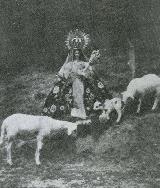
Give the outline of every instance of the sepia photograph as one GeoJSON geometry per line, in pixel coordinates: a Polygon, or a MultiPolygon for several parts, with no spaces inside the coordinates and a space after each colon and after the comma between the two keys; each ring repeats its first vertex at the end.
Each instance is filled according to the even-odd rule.
{"type": "Polygon", "coordinates": [[[160,188],[160,183],[160,0],[0,0],[0,188],[160,188]]]}

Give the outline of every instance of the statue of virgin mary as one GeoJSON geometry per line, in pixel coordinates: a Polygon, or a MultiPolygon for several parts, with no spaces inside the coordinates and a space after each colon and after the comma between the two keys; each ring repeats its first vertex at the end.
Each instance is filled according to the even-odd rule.
{"type": "Polygon", "coordinates": [[[101,80],[98,78],[92,67],[96,62],[100,56],[99,51],[93,51],[89,59],[84,55],[83,50],[87,47],[90,40],[89,35],[77,29],[74,31],[69,32],[66,42],[69,51],[66,60],[64,64],[61,68],[57,75],[58,76],[58,80],[47,97],[45,103],[43,110],[43,114],[55,118],[64,119],[68,116],[83,119],[85,119],[89,117],[93,111],[93,105],[96,100],[103,101],[107,98],[111,98],[111,95],[109,94],[101,80]]]}

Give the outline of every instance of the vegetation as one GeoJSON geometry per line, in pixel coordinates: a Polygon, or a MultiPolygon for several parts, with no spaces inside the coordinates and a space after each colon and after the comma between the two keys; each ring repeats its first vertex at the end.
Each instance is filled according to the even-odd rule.
{"type": "Polygon", "coordinates": [[[66,57],[67,53],[64,43],[66,36],[71,29],[79,28],[90,34],[92,41],[90,47],[85,53],[89,55],[92,49],[95,48],[103,49],[102,52],[103,56],[102,61],[103,64],[107,64],[107,68],[113,66],[117,72],[120,72],[121,67],[128,69],[127,63],[128,53],[128,40],[132,41],[135,47],[136,54],[137,72],[138,75],[143,74],[146,72],[159,71],[159,32],[160,28],[159,21],[159,1],[155,0],[151,1],[147,0],[92,0],[85,1],[81,0],[70,0],[66,1],[52,0],[44,1],[46,0],[5,0],[7,1],[2,0],[0,3],[0,25],[0,39],[1,43],[0,48],[0,54],[1,60],[0,64],[1,68],[1,73],[5,73],[16,75],[20,71],[31,66],[38,67],[42,67],[56,72],[63,63],[66,57]]]}
{"type": "MultiPolygon", "coordinates": [[[[157,176],[159,173],[159,143],[160,127],[159,125],[160,117],[159,113],[151,113],[146,111],[146,108],[143,107],[141,116],[138,117],[134,114],[127,114],[119,125],[115,125],[111,126],[106,123],[99,125],[95,124],[91,130],[83,129],[83,136],[76,139],[71,138],[67,138],[60,134],[56,136],[52,135],[45,140],[41,157],[42,163],[42,167],[36,167],[34,159],[35,146],[35,142],[31,142],[21,147],[13,146],[13,167],[9,167],[6,163],[6,154],[4,146],[0,148],[0,159],[1,163],[0,172],[0,187],[10,187],[11,185],[15,187],[41,187],[63,187],[67,186],[86,187],[88,186],[93,187],[101,186],[114,187],[131,187],[133,186],[150,187],[159,185],[159,180],[157,176]],[[94,133],[96,133],[99,132],[98,136],[94,137],[94,133]]],[[[12,82],[5,82],[1,84],[2,97],[1,98],[1,107],[0,111],[1,115],[1,121],[7,116],[13,113],[18,112],[33,114],[40,114],[45,98],[54,84],[54,74],[48,72],[33,70],[31,71],[25,71],[13,79],[12,82]]],[[[32,139],[34,135],[27,135],[23,136],[23,139],[32,139]]]]}

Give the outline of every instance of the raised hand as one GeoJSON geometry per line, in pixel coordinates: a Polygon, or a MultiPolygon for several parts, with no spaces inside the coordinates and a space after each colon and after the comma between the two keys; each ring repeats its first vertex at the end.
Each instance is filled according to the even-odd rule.
{"type": "Polygon", "coordinates": [[[89,64],[95,64],[93,63],[97,64],[96,63],[100,57],[100,55],[99,50],[93,50],[91,54],[91,56],[89,60],[89,64]]]}

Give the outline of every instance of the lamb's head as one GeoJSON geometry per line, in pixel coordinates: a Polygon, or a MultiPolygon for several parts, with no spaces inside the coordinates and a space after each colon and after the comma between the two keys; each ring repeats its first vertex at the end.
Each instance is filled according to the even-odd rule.
{"type": "Polygon", "coordinates": [[[123,91],[125,92],[122,92],[122,100],[124,103],[125,104],[126,104],[128,99],[131,98],[133,101],[134,99],[134,98],[133,94],[127,91],[123,91]]]}
{"type": "Polygon", "coordinates": [[[76,124],[72,124],[68,126],[68,135],[75,134],[75,133],[77,129],[77,125],[76,124]]]}
{"type": "Polygon", "coordinates": [[[87,125],[91,123],[91,120],[89,119],[87,120],[79,120],[73,123],[69,122],[71,123],[67,126],[68,130],[68,135],[70,135],[74,137],[78,136],[77,135],[77,126],[80,125],[87,125]]]}
{"type": "Polygon", "coordinates": [[[95,110],[103,110],[103,104],[101,102],[97,101],[94,103],[93,110],[97,111],[95,110]]]}
{"type": "Polygon", "coordinates": [[[90,57],[89,62],[92,64],[94,64],[94,62],[97,62],[100,57],[100,55],[99,50],[93,50],[93,51],[90,57]]]}

